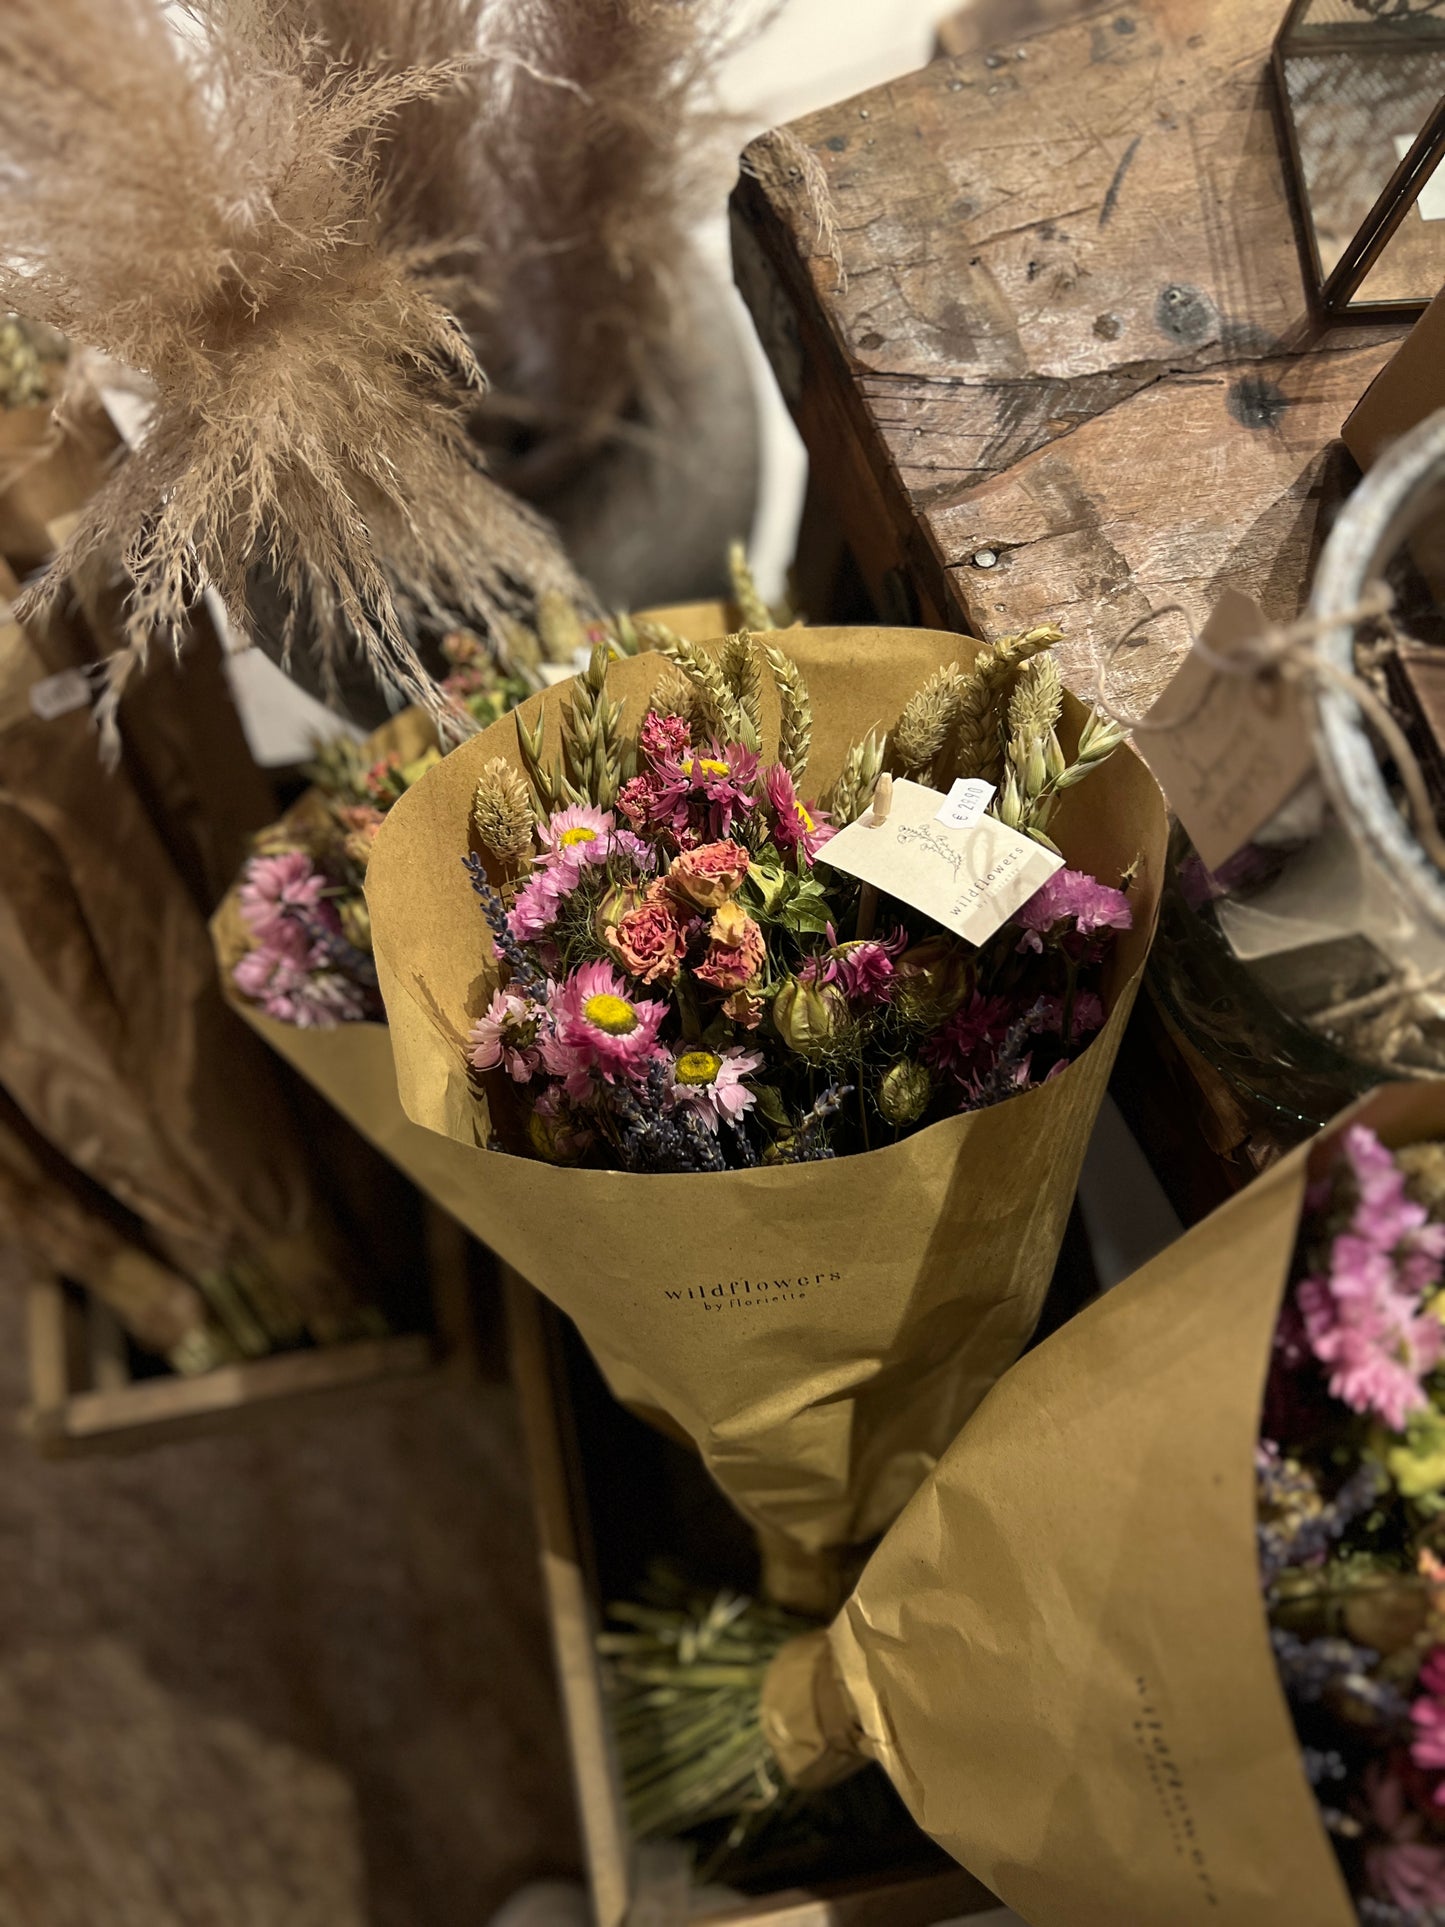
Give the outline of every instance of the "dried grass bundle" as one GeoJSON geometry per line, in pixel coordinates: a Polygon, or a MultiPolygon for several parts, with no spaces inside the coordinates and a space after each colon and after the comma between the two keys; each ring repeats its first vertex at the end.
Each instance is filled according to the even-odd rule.
{"type": "MultiPolygon", "coordinates": [[[[292,0],[207,0],[190,10],[205,30],[181,38],[153,0],[10,0],[0,44],[0,172],[7,214],[0,236],[0,301],[149,376],[157,404],[145,441],[94,497],[39,591],[42,596],[102,548],[118,547],[133,579],[125,654],[116,663],[110,702],[153,634],[175,637],[186,607],[207,582],[240,612],[255,564],[273,575],[294,626],[305,622],[333,678],[349,646],[359,646],[380,676],[437,712],[445,705],[417,657],[417,633],[429,622],[495,627],[547,589],[583,593],[547,528],[485,476],[465,418],[483,383],[475,355],[435,279],[437,259],[395,216],[402,175],[385,176],[387,140],[406,114],[459,113],[463,61],[346,64],[298,31],[292,0]]],[[[367,0],[336,15],[397,25],[478,13],[474,4],[367,0]]]]}
{"type": "Polygon", "coordinates": [[[385,203],[400,243],[436,251],[436,268],[489,376],[489,436],[509,449],[508,480],[529,494],[544,491],[610,438],[668,418],[680,350],[686,347],[686,281],[691,265],[690,224],[719,188],[723,121],[712,103],[712,80],[728,48],[770,16],[769,0],[269,0],[298,33],[314,35],[352,71],[397,73],[480,56],[461,91],[400,109],[386,163],[385,203]]]}

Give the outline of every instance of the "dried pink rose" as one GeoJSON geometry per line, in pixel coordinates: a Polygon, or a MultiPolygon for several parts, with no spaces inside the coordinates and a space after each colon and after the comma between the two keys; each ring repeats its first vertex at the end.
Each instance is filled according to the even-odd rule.
{"type": "Polygon", "coordinates": [[[748,873],[749,857],[745,848],[729,840],[701,845],[683,852],[674,859],[667,873],[666,884],[677,896],[699,909],[715,909],[736,895],[748,873]]]}
{"type": "Polygon", "coordinates": [[[694,973],[698,979],[719,990],[734,992],[747,988],[760,975],[766,960],[766,945],[761,929],[734,900],[721,905],[715,913],[709,929],[709,949],[703,962],[696,966],[694,973]]]}

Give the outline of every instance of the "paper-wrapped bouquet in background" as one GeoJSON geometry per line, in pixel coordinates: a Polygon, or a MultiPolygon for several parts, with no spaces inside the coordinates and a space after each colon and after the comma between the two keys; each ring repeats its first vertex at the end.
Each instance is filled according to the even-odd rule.
{"type": "Polygon", "coordinates": [[[1089,766],[1109,741],[1045,671],[1022,672],[1052,633],[1004,648],[926,632],[819,629],[639,657],[537,699],[437,764],[393,807],[374,844],[366,883],[375,953],[406,1112],[437,1135],[448,1207],[574,1318],[620,1398],[691,1437],[727,1494],[767,1536],[806,1555],[865,1540],[886,1526],[1033,1329],[1051,1275],[1085,1146],[1149,943],[1165,826],[1156,786],[1127,749],[1089,766]],[[841,824],[864,812],[881,766],[945,781],[966,755],[1000,788],[997,808],[1047,831],[1070,866],[1010,831],[1048,876],[1047,899],[977,950],[826,861],[829,818],[805,798],[826,797],[841,824]]]}
{"type": "MultiPolygon", "coordinates": [[[[1367,1099],[1020,1361],[990,1393],[878,1548],[832,1628],[780,1644],[752,1713],[756,1758],[734,1766],[737,1805],[771,1773],[816,1789],[875,1759],[883,1765],[921,1826],[1036,1927],[1187,1927],[1215,1920],[1256,1927],[1435,1927],[1445,1908],[1445,1388],[1441,1290],[1445,1223],[1445,1086],[1390,1086],[1367,1099]]],[[[650,1680],[657,1734],[680,1732],[718,1681],[688,1683],[686,1657],[621,1636],[619,1671],[650,1680]]],[[[650,1810],[661,1827],[705,1818],[713,1794],[678,1741],[671,1789],[653,1764],[650,1810]]]]}

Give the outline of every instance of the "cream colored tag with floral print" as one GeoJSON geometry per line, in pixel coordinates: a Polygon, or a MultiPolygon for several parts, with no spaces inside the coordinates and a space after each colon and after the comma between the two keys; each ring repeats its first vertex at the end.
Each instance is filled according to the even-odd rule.
{"type": "Polygon", "coordinates": [[[940,792],[905,779],[894,780],[887,815],[880,823],[871,811],[839,832],[818,853],[817,860],[851,875],[919,911],[971,943],[981,945],[1064,865],[1061,857],[988,815],[960,828],[938,818],[940,792]]]}

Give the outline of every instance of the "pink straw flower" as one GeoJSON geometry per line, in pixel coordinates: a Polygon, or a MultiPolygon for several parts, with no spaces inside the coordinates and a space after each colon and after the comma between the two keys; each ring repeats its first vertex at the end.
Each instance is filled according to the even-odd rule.
{"type": "Polygon", "coordinates": [[[551,1033],[543,1035],[540,1047],[545,1068],[564,1080],[567,1095],[579,1101],[590,1093],[595,1077],[605,1082],[641,1080],[657,1053],[657,1035],[670,1007],[663,1003],[630,998],[625,978],[609,963],[595,962],[584,965],[554,991],[550,1001],[551,1033]]]}
{"type": "Polygon", "coordinates": [[[924,1039],[919,1049],[919,1057],[929,1066],[965,1081],[992,1062],[1017,1013],[1007,998],[983,995],[975,990],[966,1004],[960,1007],[940,1028],[924,1039]]]}
{"type": "Polygon", "coordinates": [[[762,778],[764,792],[769,811],[773,841],[784,858],[799,855],[810,863],[818,850],[836,833],[826,813],[799,799],[792,777],[782,765],[774,764],[765,769],[762,778]]]}
{"type": "Polygon", "coordinates": [[[540,1055],[536,1041],[543,1009],[529,999],[507,989],[497,989],[485,1013],[473,1022],[469,1036],[469,1060],[474,1068],[484,1072],[503,1065],[514,1082],[528,1082],[540,1065],[540,1055]]]}
{"type": "Polygon", "coordinates": [[[543,849],[537,860],[539,865],[549,870],[565,868],[580,872],[585,867],[605,863],[609,854],[615,819],[611,812],[588,805],[572,805],[552,815],[537,833],[543,849]]]}
{"type": "Polygon", "coordinates": [[[720,748],[715,742],[703,753],[690,750],[682,756],[661,758],[651,771],[656,788],[653,806],[654,820],[667,819],[680,837],[689,831],[693,840],[720,841],[729,838],[736,818],[750,814],[756,807],[755,791],[759,762],[757,754],[736,743],[720,748]]]}
{"type": "Polygon", "coordinates": [[[260,944],[237,962],[232,971],[233,982],[243,995],[256,1002],[266,1015],[299,1028],[327,1028],[364,1019],[368,1013],[365,990],[329,967],[325,947],[311,942],[298,923],[283,919],[271,928],[260,944]]]}
{"type": "Polygon", "coordinates": [[[681,1053],[673,1062],[671,1094],[675,1105],[694,1111],[707,1128],[716,1132],[721,1119],[736,1120],[752,1107],[755,1095],[740,1081],[758,1069],[764,1061],[762,1053],[738,1049],[716,1053],[699,1047],[681,1053]]]}

